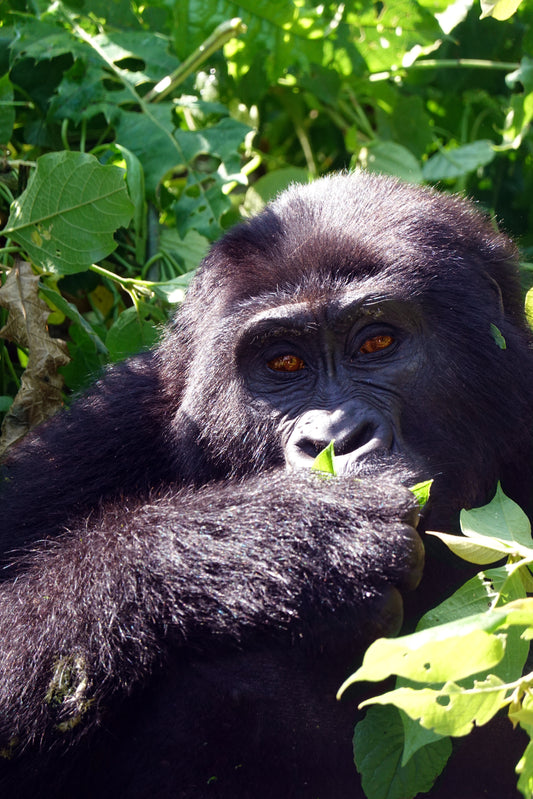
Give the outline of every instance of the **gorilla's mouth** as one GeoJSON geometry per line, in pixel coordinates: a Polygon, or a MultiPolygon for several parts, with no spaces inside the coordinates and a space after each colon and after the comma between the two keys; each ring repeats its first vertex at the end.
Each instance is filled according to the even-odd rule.
{"type": "Polygon", "coordinates": [[[393,477],[408,488],[420,481],[428,479],[427,470],[423,470],[412,458],[404,453],[400,453],[395,447],[389,448],[377,446],[373,448],[368,447],[367,451],[357,455],[335,456],[334,463],[338,475],[352,475],[358,478],[379,476],[385,478],[389,476],[393,477]]]}

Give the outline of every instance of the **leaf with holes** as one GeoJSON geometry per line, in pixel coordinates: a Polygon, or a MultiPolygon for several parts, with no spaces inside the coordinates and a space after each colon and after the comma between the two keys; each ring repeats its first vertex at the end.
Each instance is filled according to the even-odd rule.
{"type": "Polygon", "coordinates": [[[505,619],[505,614],[496,612],[489,614],[481,614],[395,639],[377,639],[366,652],[361,667],[344,682],[338,693],[339,697],[350,684],[360,681],[380,681],[394,674],[419,682],[439,683],[452,680],[456,681],[494,666],[502,660],[505,650],[505,637],[491,634],[490,626],[501,624],[505,619]],[[490,631],[475,628],[484,624],[490,631]]]}
{"type": "Polygon", "coordinates": [[[440,735],[464,736],[470,733],[475,723],[478,727],[488,722],[506,703],[508,688],[500,679],[490,674],[487,679],[482,681],[474,681],[472,688],[464,689],[452,682],[448,682],[440,689],[427,688],[417,689],[404,687],[394,690],[361,703],[360,707],[376,704],[386,705],[391,704],[402,710],[413,719],[418,720],[423,727],[440,735]]]}
{"type": "Polygon", "coordinates": [[[133,206],[128,196],[122,170],[113,166],[102,166],[93,156],[83,153],[61,152],[47,154],[38,159],[37,168],[24,193],[12,205],[11,214],[3,234],[17,242],[25,250],[32,261],[46,272],[68,274],[84,271],[93,263],[109,255],[117,247],[113,234],[119,227],[127,225],[132,216],[133,206]]]}

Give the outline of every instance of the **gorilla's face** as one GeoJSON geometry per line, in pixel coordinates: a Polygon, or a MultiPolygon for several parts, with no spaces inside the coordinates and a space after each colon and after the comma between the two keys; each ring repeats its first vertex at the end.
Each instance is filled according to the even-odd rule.
{"type": "Polygon", "coordinates": [[[416,376],[425,364],[417,315],[408,302],[402,303],[382,290],[378,295],[354,287],[332,289],[320,299],[275,306],[257,312],[244,326],[237,344],[238,370],[243,377],[252,402],[260,403],[276,416],[281,444],[287,468],[309,467],[318,453],[333,439],[338,473],[359,471],[361,462],[377,455],[406,452],[402,432],[402,408],[406,387],[416,384],[416,376]]]}

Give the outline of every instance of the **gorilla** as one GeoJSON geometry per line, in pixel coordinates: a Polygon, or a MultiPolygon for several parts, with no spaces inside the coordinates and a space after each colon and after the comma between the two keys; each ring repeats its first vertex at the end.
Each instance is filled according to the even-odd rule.
{"type": "MultiPolygon", "coordinates": [[[[425,529],[454,530],[459,509],[488,502],[499,478],[508,494],[530,511],[533,359],[520,289],[516,247],[465,200],[363,173],[334,175],[287,190],[257,216],[228,232],[208,253],[179,312],[158,348],[110,368],[89,392],[14,448],[4,464],[0,540],[3,564],[0,592],[0,786],[7,797],[81,797],[269,799],[341,799],[362,796],[350,746],[358,698],[334,699],[339,684],[358,666],[364,647],[377,636],[397,633],[407,606],[453,588],[454,572],[435,543],[423,572],[425,529]],[[311,471],[316,454],[334,440],[336,478],[311,471]],[[409,486],[428,477],[434,479],[430,502],[420,513],[409,486]]],[[[463,796],[515,796],[490,775],[490,758],[481,758],[486,780],[463,796]]],[[[432,796],[462,796],[444,783],[432,796]]]]}

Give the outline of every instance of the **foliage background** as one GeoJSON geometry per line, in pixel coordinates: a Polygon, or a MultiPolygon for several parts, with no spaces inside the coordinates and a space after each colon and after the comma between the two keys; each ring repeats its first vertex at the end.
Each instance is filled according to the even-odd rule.
{"type": "Polygon", "coordinates": [[[314,6],[311,0],[151,0],[142,4],[127,0],[59,2],[0,0],[0,227],[0,275],[0,411],[6,414],[0,447],[5,447],[84,386],[107,361],[118,360],[157,340],[160,326],[183,295],[192,272],[212,240],[241,218],[252,213],[292,180],[307,180],[328,171],[359,166],[473,195],[521,243],[527,260],[533,250],[532,204],[533,12],[525,2],[504,22],[485,15],[474,0],[410,0],[326,2],[314,6]],[[114,194],[118,207],[108,207],[110,186],[119,174],[125,191],[114,194]]]}

